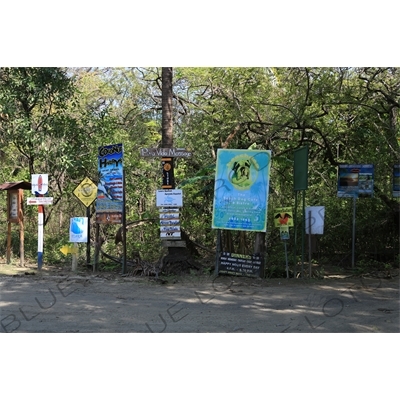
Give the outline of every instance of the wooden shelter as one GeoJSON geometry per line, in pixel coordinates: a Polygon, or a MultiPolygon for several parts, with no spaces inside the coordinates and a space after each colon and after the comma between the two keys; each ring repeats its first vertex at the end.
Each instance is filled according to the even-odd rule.
{"type": "Polygon", "coordinates": [[[7,264],[9,264],[11,259],[11,226],[13,223],[19,225],[20,249],[20,265],[24,265],[24,238],[23,195],[23,190],[31,190],[31,182],[20,181],[18,182],[6,182],[0,185],[0,190],[4,190],[7,191],[7,223],[8,227],[6,256],[7,260],[7,264]]]}

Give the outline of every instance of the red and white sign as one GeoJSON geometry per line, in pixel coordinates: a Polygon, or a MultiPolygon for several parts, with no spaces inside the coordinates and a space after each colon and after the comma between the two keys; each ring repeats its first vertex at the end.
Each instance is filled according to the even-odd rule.
{"type": "Polygon", "coordinates": [[[35,174],[31,175],[31,186],[32,194],[34,194],[45,195],[48,191],[48,174],[35,174]]]}
{"type": "Polygon", "coordinates": [[[31,197],[27,198],[27,205],[51,205],[53,202],[53,197],[31,197]]]}

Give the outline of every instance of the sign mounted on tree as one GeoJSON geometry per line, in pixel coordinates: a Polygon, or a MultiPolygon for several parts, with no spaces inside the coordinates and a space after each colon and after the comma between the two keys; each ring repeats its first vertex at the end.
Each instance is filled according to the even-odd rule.
{"type": "Polygon", "coordinates": [[[165,157],[161,159],[162,171],[162,177],[163,179],[162,184],[162,188],[165,189],[170,189],[174,188],[174,177],[173,162],[172,158],[165,158],[165,157]]]}
{"type": "Polygon", "coordinates": [[[192,152],[188,150],[180,148],[141,148],[140,151],[140,155],[143,157],[173,157],[188,158],[192,157],[192,152]]]}
{"type": "Polygon", "coordinates": [[[159,207],[182,207],[183,205],[183,194],[181,189],[173,189],[171,190],[157,190],[156,193],[156,206],[159,207]]]}

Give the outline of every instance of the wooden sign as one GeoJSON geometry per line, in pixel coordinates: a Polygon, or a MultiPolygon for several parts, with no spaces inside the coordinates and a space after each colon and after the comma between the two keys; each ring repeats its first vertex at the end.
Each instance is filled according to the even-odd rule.
{"type": "Polygon", "coordinates": [[[20,221],[20,215],[22,215],[21,203],[22,201],[22,190],[20,189],[18,190],[9,190],[7,191],[8,203],[8,221],[12,223],[19,223],[20,221]]]}
{"type": "Polygon", "coordinates": [[[188,150],[180,148],[141,148],[140,151],[140,155],[143,157],[175,157],[188,158],[192,157],[192,152],[188,150]]]}

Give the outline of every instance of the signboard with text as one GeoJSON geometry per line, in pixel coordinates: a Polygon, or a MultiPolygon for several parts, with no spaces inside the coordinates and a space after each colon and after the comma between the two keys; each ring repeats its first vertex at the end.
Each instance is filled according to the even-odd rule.
{"type": "Polygon", "coordinates": [[[219,258],[218,272],[221,273],[248,276],[254,276],[259,277],[263,266],[263,259],[261,256],[247,255],[238,254],[226,252],[222,252],[219,258]]]}
{"type": "Polygon", "coordinates": [[[337,193],[338,197],[372,197],[374,189],[374,166],[371,164],[343,164],[338,166],[338,191],[337,193]]]}
{"type": "Polygon", "coordinates": [[[173,189],[169,190],[157,190],[156,193],[156,206],[159,207],[182,207],[183,205],[183,197],[182,190],[180,189],[173,189]]]}
{"type": "Polygon", "coordinates": [[[99,182],[97,186],[96,213],[96,223],[122,224],[123,205],[123,193],[124,189],[123,174],[123,144],[114,144],[116,145],[102,146],[98,148],[98,160],[99,182]]]}
{"type": "Polygon", "coordinates": [[[140,155],[143,157],[173,157],[188,158],[192,157],[192,152],[188,150],[179,148],[141,148],[140,151],[140,155]]]}
{"type": "Polygon", "coordinates": [[[213,211],[212,228],[217,229],[240,230],[266,232],[270,166],[271,164],[271,151],[267,150],[249,150],[219,149],[217,155],[217,162],[215,178],[213,211]]]}

